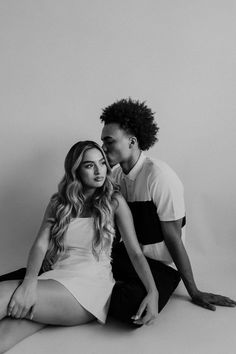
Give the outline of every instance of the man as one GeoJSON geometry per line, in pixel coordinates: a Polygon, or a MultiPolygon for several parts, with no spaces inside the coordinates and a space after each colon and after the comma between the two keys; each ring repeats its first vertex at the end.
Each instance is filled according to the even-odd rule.
{"type": "MultiPolygon", "coordinates": [[[[163,162],[146,157],[143,152],[151,147],[157,140],[158,128],[154,120],[154,113],[143,103],[129,99],[118,101],[104,109],[100,118],[104,125],[102,132],[103,147],[112,166],[119,164],[118,168],[114,168],[114,177],[120,186],[121,190],[129,205],[133,215],[137,236],[149,263],[159,294],[159,312],[163,308],[178,284],[181,277],[194,303],[211,310],[215,310],[215,305],[235,306],[236,302],[223,296],[206,293],[199,291],[194,281],[190,263],[183,243],[184,239],[185,211],[182,184],[173,170],[163,162]],[[173,268],[173,262],[178,270],[173,268]]],[[[145,290],[130,262],[122,242],[117,238],[113,251],[113,270],[114,276],[117,281],[112,295],[110,307],[110,314],[121,320],[133,325],[138,326],[150,322],[148,313],[143,315],[142,300],[145,295],[145,290]]],[[[19,334],[18,341],[40,329],[37,324],[29,323],[25,320],[16,320],[11,323],[10,318],[0,330],[7,331],[8,326],[20,326],[22,330],[19,334]]],[[[24,278],[25,267],[17,271],[6,274],[0,277],[0,281],[24,278]]]]}
{"type": "MultiPolygon", "coordinates": [[[[215,305],[234,307],[236,303],[227,297],[203,292],[198,289],[195,283],[189,259],[184,246],[185,209],[182,183],[172,169],[162,161],[149,158],[144,155],[143,151],[148,150],[157,140],[158,128],[154,120],[154,114],[144,103],[137,101],[122,99],[105,108],[100,118],[104,125],[101,137],[106,155],[111,166],[120,165],[114,169],[114,177],[131,209],[138,238],[144,253],[147,257],[159,294],[159,311],[162,309],[175,289],[181,277],[192,300],[196,304],[210,310],[216,310],[215,305]],[[172,268],[174,262],[178,272],[172,268]]],[[[113,271],[117,284],[113,292],[110,310],[111,314],[125,321],[129,321],[131,314],[137,310],[145,293],[124,249],[122,241],[113,247],[113,271]]],[[[142,319],[138,312],[135,323],[140,325],[145,323],[145,315],[142,319]]]]}

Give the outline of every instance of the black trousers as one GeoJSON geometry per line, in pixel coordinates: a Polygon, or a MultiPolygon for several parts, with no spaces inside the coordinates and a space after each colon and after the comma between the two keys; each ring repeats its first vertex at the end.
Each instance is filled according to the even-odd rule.
{"type": "MultiPolygon", "coordinates": [[[[130,260],[123,243],[121,243],[113,249],[112,259],[113,258],[112,266],[113,274],[116,283],[113,289],[109,311],[110,315],[122,321],[133,325],[132,316],[136,314],[141,303],[146,294],[146,290],[138,276],[130,260]]],[[[178,285],[181,279],[178,271],[158,261],[147,258],[155,283],[159,293],[159,304],[158,313],[162,310],[167,303],[170,297],[178,285]]]]}
{"type": "MultiPolygon", "coordinates": [[[[113,260],[112,265],[113,275],[116,282],[112,293],[109,311],[109,315],[121,321],[131,325],[135,328],[140,326],[134,325],[131,317],[136,314],[141,303],[146,294],[146,290],[133,267],[123,244],[122,242],[113,248],[112,256],[113,260]]],[[[166,304],[179,283],[180,279],[179,273],[172,268],[158,261],[147,259],[159,293],[159,307],[158,311],[160,312],[166,304]]],[[[0,281],[13,280],[19,280],[24,279],[26,268],[22,268],[15,271],[0,276],[0,281]]]]}

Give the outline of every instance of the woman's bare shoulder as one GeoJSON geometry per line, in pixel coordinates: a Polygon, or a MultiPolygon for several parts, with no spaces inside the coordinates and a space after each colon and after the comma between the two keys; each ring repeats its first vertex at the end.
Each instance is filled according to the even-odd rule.
{"type": "Polygon", "coordinates": [[[114,213],[118,212],[118,210],[120,211],[126,209],[124,210],[128,209],[128,206],[126,201],[122,194],[118,191],[116,192],[114,192],[113,199],[113,209],[114,213]]]}
{"type": "Polygon", "coordinates": [[[120,191],[115,191],[113,194],[112,198],[114,198],[112,199],[118,202],[125,202],[125,198],[123,196],[120,191]]]}
{"type": "Polygon", "coordinates": [[[45,212],[43,217],[43,221],[46,223],[50,223],[54,220],[55,216],[55,201],[53,200],[54,194],[49,201],[45,210],[45,212]]]}

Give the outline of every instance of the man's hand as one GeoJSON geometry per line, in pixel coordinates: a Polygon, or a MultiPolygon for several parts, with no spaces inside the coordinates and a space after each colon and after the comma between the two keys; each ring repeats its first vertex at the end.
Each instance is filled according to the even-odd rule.
{"type": "Polygon", "coordinates": [[[148,294],[147,295],[142,302],[140,306],[136,315],[131,317],[134,320],[134,324],[142,325],[146,324],[148,325],[153,324],[153,323],[156,318],[158,314],[158,305],[159,295],[157,291],[156,292],[148,294]]]}
{"type": "Polygon", "coordinates": [[[203,292],[199,291],[197,291],[197,293],[193,295],[192,294],[192,299],[193,303],[206,309],[208,309],[214,311],[216,310],[216,306],[215,305],[219,306],[234,307],[236,306],[236,301],[233,300],[227,297],[210,293],[203,292]]]}

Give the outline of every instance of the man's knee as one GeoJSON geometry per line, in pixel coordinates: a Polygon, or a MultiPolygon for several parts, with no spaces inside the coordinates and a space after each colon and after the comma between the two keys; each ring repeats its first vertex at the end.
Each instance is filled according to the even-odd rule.
{"type": "Polygon", "coordinates": [[[130,281],[120,281],[116,282],[112,293],[110,305],[109,314],[117,319],[130,324],[133,325],[133,320],[130,318],[137,313],[140,305],[146,294],[146,290],[142,284],[139,280],[132,280],[130,281]]]}
{"type": "Polygon", "coordinates": [[[173,268],[162,263],[157,261],[152,260],[148,260],[149,265],[151,269],[159,294],[159,312],[162,310],[167,303],[173,293],[178,285],[181,279],[179,272],[174,269],[173,268]]]}

